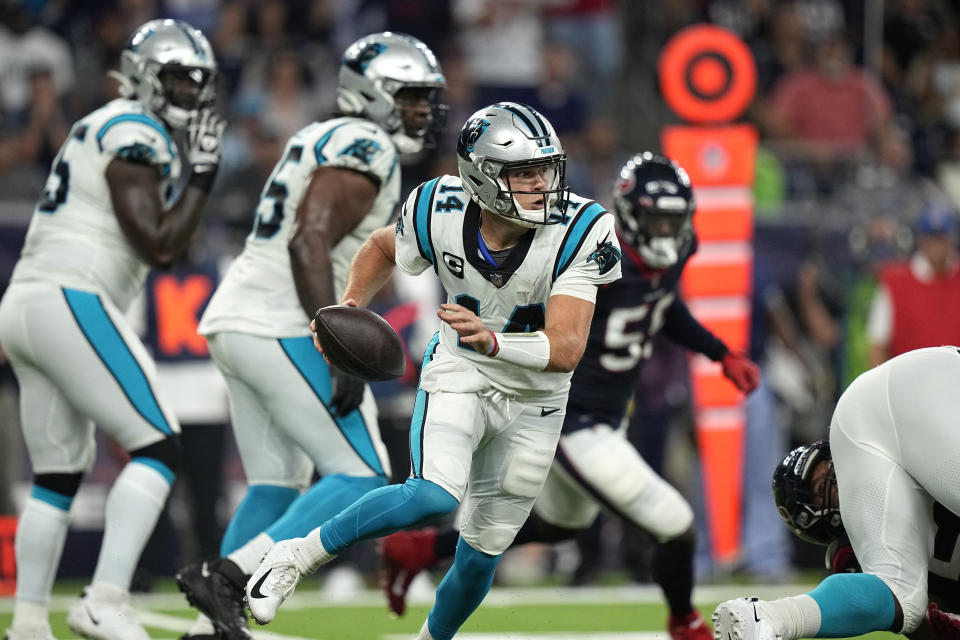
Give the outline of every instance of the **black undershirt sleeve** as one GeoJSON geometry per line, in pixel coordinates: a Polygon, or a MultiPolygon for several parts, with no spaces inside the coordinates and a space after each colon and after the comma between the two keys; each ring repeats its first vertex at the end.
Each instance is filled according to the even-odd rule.
{"type": "Polygon", "coordinates": [[[670,340],[692,351],[704,354],[713,361],[720,361],[728,352],[727,346],[693,317],[685,303],[678,296],[666,311],[663,331],[670,340]]]}

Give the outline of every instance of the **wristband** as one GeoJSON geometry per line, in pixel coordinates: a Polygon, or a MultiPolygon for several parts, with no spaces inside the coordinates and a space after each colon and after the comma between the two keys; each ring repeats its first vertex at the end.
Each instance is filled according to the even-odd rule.
{"type": "Polygon", "coordinates": [[[193,171],[192,172],[188,181],[188,186],[192,186],[200,189],[206,193],[209,193],[211,189],[217,173],[216,166],[213,170],[201,172],[193,171]]]}
{"type": "Polygon", "coordinates": [[[543,371],[549,363],[550,351],[550,340],[542,330],[535,333],[494,333],[494,338],[499,348],[490,356],[496,359],[511,363],[521,367],[538,371],[543,371]]]}
{"type": "Polygon", "coordinates": [[[492,343],[490,348],[485,355],[489,357],[494,357],[499,348],[498,341],[495,332],[489,331],[492,338],[492,343]]]}

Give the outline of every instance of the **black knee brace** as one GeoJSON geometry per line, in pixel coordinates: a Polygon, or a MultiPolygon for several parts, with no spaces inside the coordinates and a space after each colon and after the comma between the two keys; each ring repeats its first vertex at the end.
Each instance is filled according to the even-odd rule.
{"type": "Polygon", "coordinates": [[[176,473],[181,465],[182,457],[182,449],[179,434],[174,434],[156,443],[129,452],[132,458],[141,457],[151,458],[165,465],[171,472],[176,473]]]}
{"type": "Polygon", "coordinates": [[[75,473],[51,473],[35,474],[34,481],[34,485],[71,498],[75,496],[83,477],[83,472],[77,472],[75,473]]]}

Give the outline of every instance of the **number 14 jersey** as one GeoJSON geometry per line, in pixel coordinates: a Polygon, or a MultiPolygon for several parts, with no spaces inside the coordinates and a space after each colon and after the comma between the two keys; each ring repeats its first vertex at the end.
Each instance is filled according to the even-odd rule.
{"type": "MultiPolygon", "coordinates": [[[[480,207],[464,192],[460,178],[448,175],[428,181],[410,193],[397,222],[396,263],[403,271],[416,275],[431,267],[440,279],[449,301],[473,310],[491,331],[515,333],[535,332],[544,328],[546,306],[550,295],[564,294],[594,301],[597,286],[620,278],[620,249],[613,227],[613,217],[598,203],[570,194],[566,213],[551,212],[557,223],[531,228],[498,266],[486,261],[481,250],[480,207]]],[[[438,354],[424,371],[420,387],[429,392],[437,390],[458,392],[479,391],[489,387],[519,397],[553,394],[567,388],[571,373],[534,371],[497,359],[489,358],[459,344],[458,334],[444,322],[440,331],[438,354]]]]}

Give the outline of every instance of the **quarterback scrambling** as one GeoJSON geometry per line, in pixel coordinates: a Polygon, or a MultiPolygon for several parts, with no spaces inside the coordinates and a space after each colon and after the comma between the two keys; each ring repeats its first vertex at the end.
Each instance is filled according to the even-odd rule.
{"type": "Polygon", "coordinates": [[[426,523],[455,510],[464,498],[469,504],[453,566],[438,590],[436,603],[418,636],[419,640],[449,640],[485,597],[500,558],[527,517],[545,481],[561,430],[571,375],[585,348],[598,287],[620,278],[620,252],[612,217],[597,203],[570,193],[565,182],[566,157],[551,123],[525,104],[497,103],[475,112],[461,130],[457,149],[459,176],[440,176],[417,187],[407,199],[395,227],[375,231],[352,262],[344,299],[365,306],[397,266],[412,275],[433,269],[446,291],[447,300],[437,312],[443,325],[427,347],[410,429],[411,475],[405,483],[373,490],[306,536],[276,543],[247,583],[248,603],[255,620],[269,623],[302,576],[329,561],[356,542],[426,523]]]}
{"type": "Polygon", "coordinates": [[[33,489],[20,517],[15,544],[18,579],[13,621],[6,640],[52,639],[46,612],[70,519],[69,511],[83,476],[95,459],[94,424],[108,434],[131,455],[106,500],[104,538],[92,582],[70,610],[66,621],[75,634],[105,640],[147,640],[129,605],[129,584],[139,557],[168,495],[180,459],[179,423],[164,402],[155,395],[155,364],[123,315],[135,295],[142,289],[149,267],[168,268],[187,247],[199,221],[218,166],[224,124],[212,110],[217,62],[204,34],[179,20],[154,20],[137,29],[121,53],[121,97],[76,122],[56,157],[31,221],[24,247],[0,306],[0,340],[20,384],[23,431],[34,473],[33,489]],[[183,156],[174,138],[180,131],[187,132],[183,156]]]}
{"type": "MultiPolygon", "coordinates": [[[[514,545],[530,542],[555,542],[573,538],[590,526],[602,508],[641,528],[658,542],[653,569],[669,605],[668,631],[674,640],[710,639],[711,634],[700,613],[692,607],[694,534],[692,510],[677,490],[655,474],[626,438],[625,429],[621,427],[644,360],[650,355],[650,339],[661,330],[673,341],[722,363],[724,374],[742,391],[749,392],[757,385],[758,368],[744,356],[730,352],[724,344],[694,319],[677,292],[683,268],[697,248],[691,220],[696,207],[690,183],[684,170],[665,157],[647,152],[635,156],[622,167],[614,191],[614,213],[620,244],[625,255],[620,280],[600,288],[584,356],[573,375],[560,442],[545,485],[530,516],[515,538],[514,545]]],[[[458,532],[421,531],[401,531],[384,539],[381,549],[383,564],[381,579],[392,612],[403,614],[407,590],[415,574],[454,553],[458,532]]]]}

